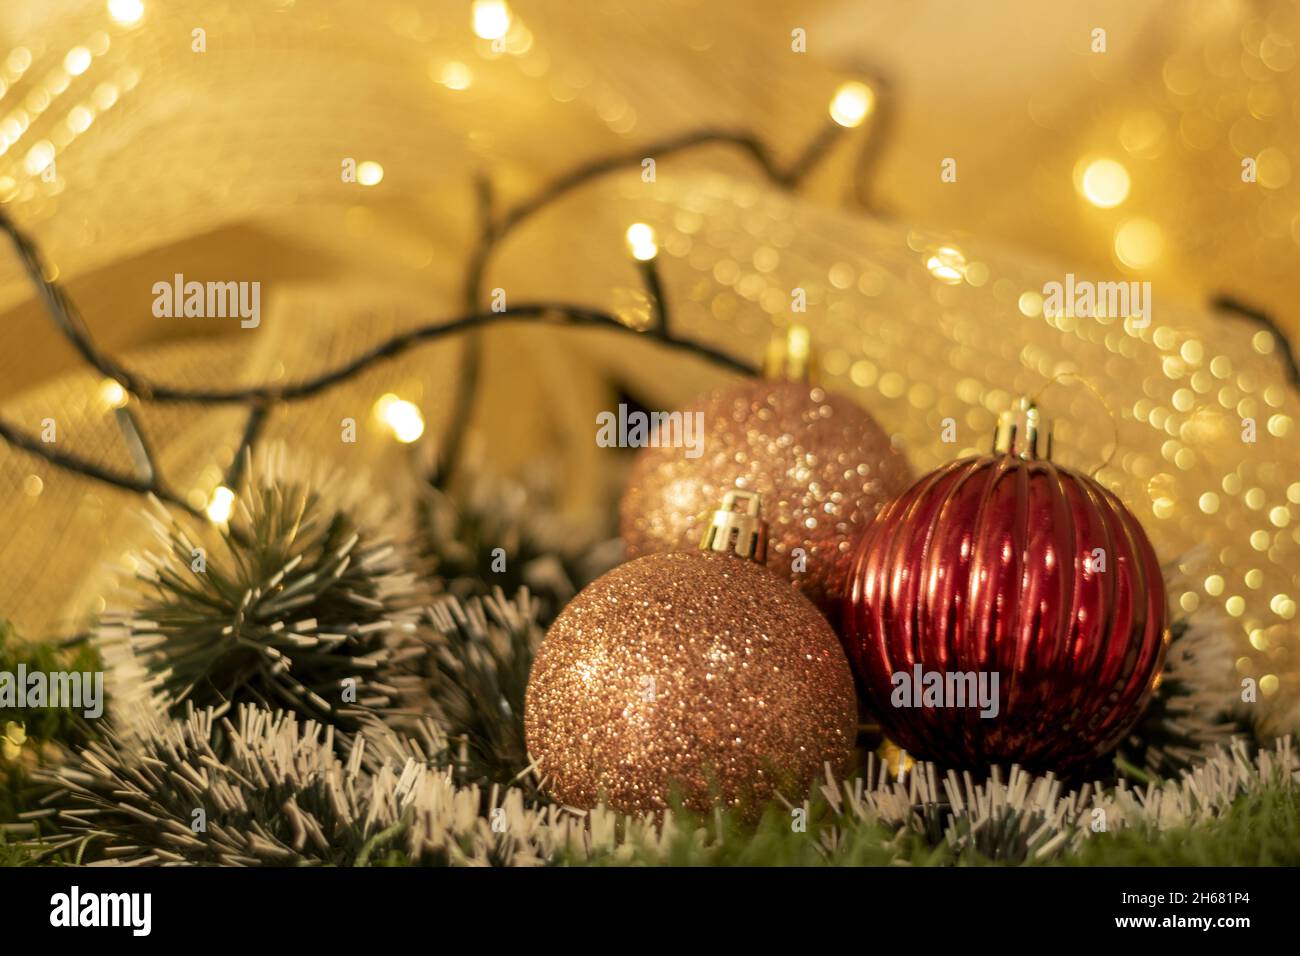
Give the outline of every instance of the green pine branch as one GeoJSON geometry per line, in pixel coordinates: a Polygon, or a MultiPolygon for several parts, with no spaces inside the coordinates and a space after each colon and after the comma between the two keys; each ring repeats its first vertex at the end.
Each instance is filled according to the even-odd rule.
{"type": "Polygon", "coordinates": [[[256,474],[241,495],[228,530],[193,526],[164,515],[153,523],[159,548],[138,555],[139,569],[126,587],[125,606],[103,615],[96,641],[121,685],[144,699],[143,704],[180,714],[186,706],[228,708],[247,702],[327,722],[345,731],[354,731],[366,716],[379,714],[394,719],[423,710],[414,661],[425,653],[415,634],[419,609],[429,594],[399,536],[355,503],[356,490],[289,480],[272,473],[256,474]]]}

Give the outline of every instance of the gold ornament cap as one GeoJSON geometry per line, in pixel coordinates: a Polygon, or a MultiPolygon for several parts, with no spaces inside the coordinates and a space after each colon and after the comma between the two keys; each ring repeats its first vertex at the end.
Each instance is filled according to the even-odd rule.
{"type": "Polygon", "coordinates": [[[768,344],[763,365],[763,377],[769,380],[799,382],[811,385],[816,384],[817,365],[809,328],[803,325],[795,324],[786,329],[784,333],[779,332],[773,335],[768,344]]]}
{"type": "Polygon", "coordinates": [[[716,511],[701,540],[700,550],[729,553],[761,563],[765,563],[767,550],[767,526],[761,517],[761,495],[757,492],[736,489],[727,492],[724,496],[721,508],[716,511]]]}
{"type": "Polygon", "coordinates": [[[1025,460],[1050,459],[1052,454],[1052,429],[1050,419],[1043,415],[1037,405],[1030,399],[1022,397],[1007,411],[1000,416],[994,435],[993,450],[995,454],[1011,455],[1025,460]]]}

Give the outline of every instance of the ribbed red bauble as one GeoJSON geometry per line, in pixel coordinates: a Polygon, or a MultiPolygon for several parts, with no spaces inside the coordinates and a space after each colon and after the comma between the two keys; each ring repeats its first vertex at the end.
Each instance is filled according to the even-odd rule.
{"type": "Polygon", "coordinates": [[[1110,492],[1088,477],[1050,462],[1050,434],[1032,403],[1023,402],[1000,422],[993,455],[958,460],[919,480],[879,514],[856,548],[841,608],[841,635],[864,694],[888,736],[912,754],[955,768],[1014,762],[1029,769],[1067,771],[1085,764],[1114,747],[1136,722],[1158,679],[1168,639],[1166,591],[1155,552],[1136,517],[1110,492]],[[976,700],[982,687],[987,706],[976,700]]]}

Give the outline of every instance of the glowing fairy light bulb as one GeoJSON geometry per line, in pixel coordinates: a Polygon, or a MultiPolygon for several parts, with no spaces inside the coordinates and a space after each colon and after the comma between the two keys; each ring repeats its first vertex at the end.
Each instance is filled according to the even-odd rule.
{"type": "Polygon", "coordinates": [[[384,425],[390,429],[398,441],[407,444],[412,443],[419,439],[425,430],[425,422],[418,406],[391,393],[386,393],[375,403],[375,414],[384,425]]]}
{"type": "Polygon", "coordinates": [[[116,22],[123,25],[132,25],[138,22],[144,15],[144,5],[142,0],[108,0],[107,7],[110,17],[116,22]]]}
{"type": "Polygon", "coordinates": [[[104,379],[98,389],[98,397],[105,407],[113,409],[125,407],[129,401],[129,396],[125,388],[118,382],[112,379],[104,379]]]}
{"type": "Polygon", "coordinates": [[[233,490],[224,485],[220,485],[213,492],[205,509],[207,517],[215,524],[227,524],[232,514],[235,498],[233,490]]]}
{"type": "Polygon", "coordinates": [[[871,112],[874,107],[875,96],[871,88],[862,82],[852,81],[843,84],[839,87],[833,97],[829,107],[830,116],[838,125],[848,128],[858,127],[871,112]]]}
{"type": "Polygon", "coordinates": [[[1100,208],[1112,208],[1122,203],[1128,196],[1131,184],[1129,175],[1125,167],[1114,159],[1098,158],[1081,162],[1079,171],[1076,178],[1076,187],[1080,194],[1091,204],[1100,208]]]}
{"type": "Polygon", "coordinates": [[[367,160],[357,164],[357,181],[364,186],[373,186],[379,184],[384,176],[384,169],[378,162],[367,160]]]}
{"type": "Polygon", "coordinates": [[[654,259],[658,252],[658,246],[654,229],[645,223],[640,222],[630,225],[626,232],[625,237],[629,249],[634,258],[639,261],[648,261],[654,259]]]}
{"type": "Polygon", "coordinates": [[[497,40],[505,37],[509,30],[511,22],[511,12],[505,0],[475,0],[472,6],[473,28],[476,35],[484,40],[497,40]]]}

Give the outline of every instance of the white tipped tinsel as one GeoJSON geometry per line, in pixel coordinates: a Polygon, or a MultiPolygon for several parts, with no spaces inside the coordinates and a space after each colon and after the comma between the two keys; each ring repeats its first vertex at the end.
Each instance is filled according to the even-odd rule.
{"type": "MultiPolygon", "coordinates": [[[[623,818],[602,808],[585,813],[545,802],[514,786],[459,786],[444,764],[447,743],[434,723],[422,722],[413,735],[402,735],[374,719],[339,748],[331,727],[244,705],[233,720],[207,709],[177,720],[148,718],[143,735],[129,740],[113,732],[64,765],[38,772],[38,779],[54,787],[47,809],[26,817],[54,817],[63,830],[53,844],[66,847],[85,839],[101,861],[126,864],[302,864],[365,865],[397,851],[401,863],[464,865],[532,865],[605,859],[654,862],[684,852],[704,861],[723,837],[721,829],[683,825],[677,816],[623,818]]],[[[811,839],[820,853],[830,857],[857,826],[921,833],[928,843],[1010,862],[1042,862],[1079,847],[1095,833],[1137,827],[1158,830],[1204,822],[1222,814],[1235,799],[1269,786],[1288,788],[1300,785],[1300,765],[1289,737],[1253,757],[1240,739],[1180,778],[1144,788],[1087,786],[1071,792],[1050,776],[1036,778],[1017,769],[981,782],[921,762],[895,780],[881,763],[870,760],[865,778],[846,783],[828,778],[820,790],[830,812],[795,839],[811,839]]]]}
{"type": "Polygon", "coordinates": [[[1134,789],[1124,780],[1111,789],[1090,783],[1069,791],[1052,775],[1037,777],[1013,766],[1005,778],[995,767],[987,780],[976,783],[970,774],[940,770],[933,764],[920,761],[894,779],[886,765],[871,754],[864,778],[842,783],[829,776],[819,789],[837,820],[820,835],[825,850],[832,851],[842,837],[845,822],[864,822],[920,832],[933,844],[944,843],[958,853],[974,850],[989,859],[1044,862],[1064,852],[1077,850],[1087,838],[1099,833],[1138,827],[1160,830],[1202,823],[1220,816],[1236,799],[1272,785],[1290,788],[1300,785],[1300,762],[1288,735],[1252,757],[1245,739],[1236,738],[1180,777],[1134,789]]]}

